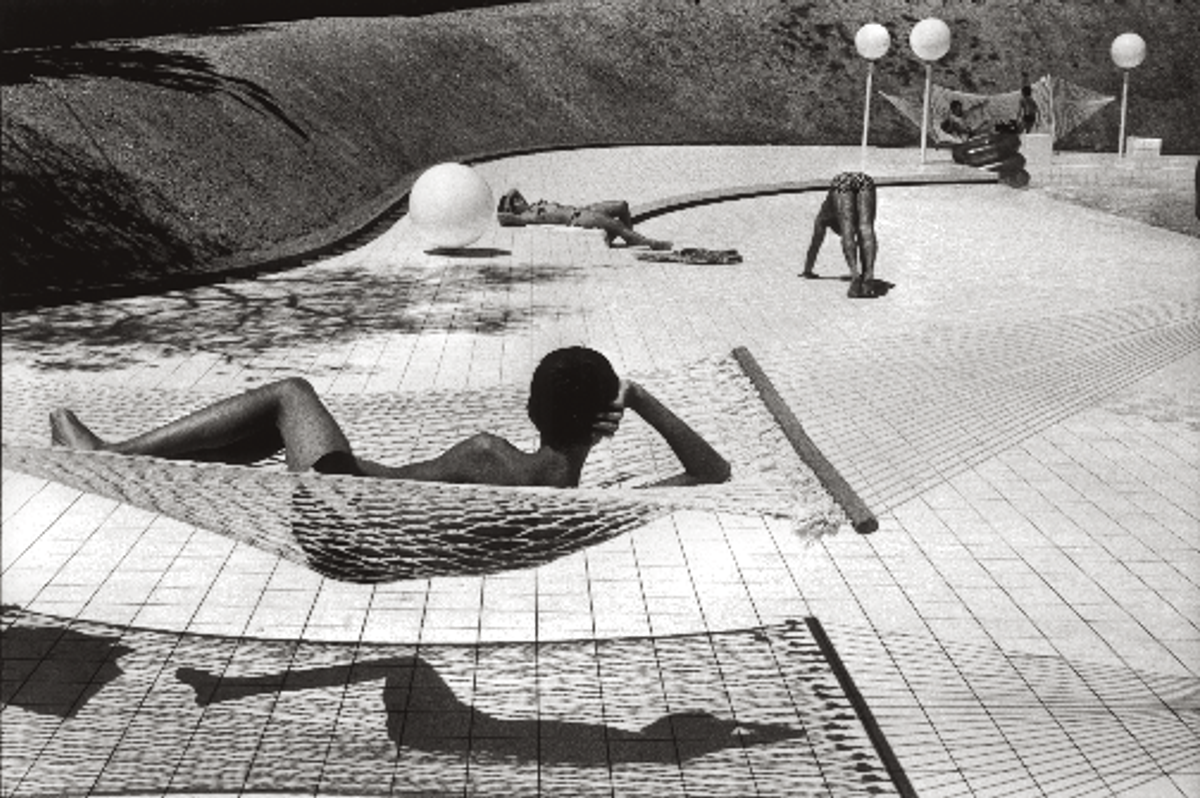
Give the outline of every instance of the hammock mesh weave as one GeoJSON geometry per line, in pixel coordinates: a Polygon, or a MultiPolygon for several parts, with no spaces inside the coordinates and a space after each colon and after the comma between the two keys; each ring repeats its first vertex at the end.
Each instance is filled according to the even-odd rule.
{"type": "MultiPolygon", "coordinates": [[[[153,389],[31,378],[6,379],[3,388],[3,466],[162,514],[273,553],[341,581],[369,583],[447,575],[483,574],[542,564],[682,509],[789,518],[800,533],[815,536],[836,530],[845,517],[802,460],[797,457],[750,382],[731,358],[699,362],[682,371],[645,375],[640,380],[702,434],[732,463],[734,476],[728,483],[687,488],[637,488],[681,470],[662,438],[630,412],[616,437],[593,450],[579,489],[525,488],[451,484],[286,472],[279,460],[253,466],[197,463],[76,451],[47,446],[47,413],[56,406],[72,407],[101,436],[117,440],[177,417],[229,394],[153,389]]],[[[468,435],[486,429],[530,448],[537,438],[526,416],[524,386],[456,392],[338,395],[323,397],[361,456],[395,464],[434,456],[468,435]]]]}
{"type": "MultiPolygon", "coordinates": [[[[1037,120],[1031,132],[1052,134],[1058,140],[1063,138],[1115,98],[1051,76],[1045,76],[1031,85],[1032,96],[1039,109],[1037,120]]],[[[961,101],[969,119],[976,125],[991,124],[1013,120],[1019,116],[1020,91],[987,95],[954,90],[934,84],[930,92],[930,123],[928,132],[933,142],[952,143],[962,140],[941,129],[941,125],[950,115],[950,103],[955,100],[961,101]]],[[[920,128],[922,123],[923,107],[923,95],[907,96],[891,95],[881,92],[882,96],[907,118],[920,128]]]]}

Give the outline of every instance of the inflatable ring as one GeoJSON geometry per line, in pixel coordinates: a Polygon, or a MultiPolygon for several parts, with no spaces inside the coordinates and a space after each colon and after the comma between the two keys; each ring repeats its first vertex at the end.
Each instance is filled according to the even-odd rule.
{"type": "Polygon", "coordinates": [[[1018,152],[1016,152],[999,161],[988,164],[982,168],[1002,174],[1014,173],[1023,170],[1026,165],[1026,158],[1018,152]]]}
{"type": "Polygon", "coordinates": [[[1031,177],[1029,172],[1023,169],[1012,172],[1001,172],[1000,177],[1000,181],[1009,186],[1015,188],[1023,188],[1029,185],[1031,177]]]}
{"type": "Polygon", "coordinates": [[[1002,133],[991,133],[972,138],[952,148],[952,158],[957,163],[978,167],[1002,161],[1020,149],[1020,137],[1014,134],[1002,133]]]}

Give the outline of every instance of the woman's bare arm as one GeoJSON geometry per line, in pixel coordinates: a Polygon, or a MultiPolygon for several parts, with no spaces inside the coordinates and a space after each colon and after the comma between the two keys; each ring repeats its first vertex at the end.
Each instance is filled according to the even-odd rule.
{"type": "Polygon", "coordinates": [[[803,270],[805,274],[812,274],[814,271],[816,260],[824,240],[826,233],[826,226],[820,214],[814,224],[812,235],[806,256],[803,270]]]}
{"type": "Polygon", "coordinates": [[[731,470],[729,463],[696,431],[661,402],[649,391],[638,383],[628,380],[622,380],[619,395],[614,406],[617,410],[628,409],[636,413],[663,437],[684,468],[684,473],[655,483],[653,487],[688,485],[725,482],[730,478],[731,470]]]}

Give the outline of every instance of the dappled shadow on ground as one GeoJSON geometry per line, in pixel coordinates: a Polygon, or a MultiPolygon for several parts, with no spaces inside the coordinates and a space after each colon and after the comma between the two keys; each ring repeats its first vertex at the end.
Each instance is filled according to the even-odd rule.
{"type": "Polygon", "coordinates": [[[537,315],[556,310],[550,304],[539,304],[530,292],[534,284],[577,279],[578,271],[567,266],[469,262],[456,259],[433,267],[398,269],[394,272],[366,271],[358,267],[315,268],[161,295],[4,313],[2,328],[6,362],[17,358],[39,369],[98,371],[129,366],[158,357],[206,352],[219,354],[228,360],[249,360],[267,352],[342,345],[366,334],[453,331],[495,335],[530,323],[537,315]]]}

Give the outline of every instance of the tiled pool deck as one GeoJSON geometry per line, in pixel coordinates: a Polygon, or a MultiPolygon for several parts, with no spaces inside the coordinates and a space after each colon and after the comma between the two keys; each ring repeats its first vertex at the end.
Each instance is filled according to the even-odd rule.
{"type": "MultiPolygon", "coordinates": [[[[880,518],[879,532],[802,541],[785,524],[729,514],[681,513],[536,570],[365,586],[340,584],[199,529],[7,470],[3,471],[2,598],[5,606],[2,794],[639,795],[1200,796],[1200,240],[999,185],[884,187],[879,198],[877,276],[894,285],[882,299],[848,301],[837,242],[826,242],[815,282],[797,278],[820,193],[784,195],[698,207],[648,220],[645,232],[689,246],[739,249],[745,263],[718,267],[647,263],[583,230],[493,229],[467,258],[426,254],[406,221],[364,248],[295,272],[159,297],[112,301],[4,317],[5,384],[68,380],[145,388],[233,390],[298,373],[327,393],[451,390],[524,382],[545,350],[578,342],[605,351],[621,371],[675,370],[743,345],[757,357],[812,438],[880,518]]],[[[820,179],[860,164],[857,148],[611,148],[516,157],[480,166],[492,186],[573,203],[622,196],[635,205],[723,187],[820,179]]],[[[865,168],[878,176],[954,174],[948,162],[921,165],[916,151],[872,151],[865,168]]],[[[37,401],[5,390],[5,404],[37,401]]]]}

